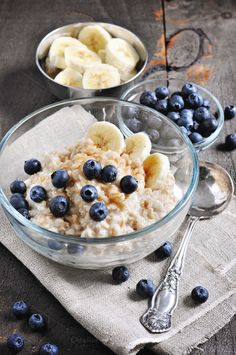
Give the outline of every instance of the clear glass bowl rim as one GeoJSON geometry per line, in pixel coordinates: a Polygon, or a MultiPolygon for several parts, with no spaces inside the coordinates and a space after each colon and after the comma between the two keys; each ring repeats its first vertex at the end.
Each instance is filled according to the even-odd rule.
{"type": "Polygon", "coordinates": [[[164,80],[168,82],[169,81],[175,81],[184,84],[188,82],[193,84],[198,88],[203,91],[208,95],[211,97],[211,98],[215,103],[219,112],[219,116],[217,120],[218,124],[217,128],[209,137],[205,138],[202,142],[193,144],[196,150],[200,151],[209,147],[214,143],[223,127],[224,123],[224,114],[222,106],[217,98],[209,91],[207,89],[192,81],[187,81],[182,79],[170,78],[154,78],[143,81],[141,81],[129,88],[121,95],[121,99],[127,101],[127,96],[138,88],[144,85],[153,83],[157,83],[164,80]]]}
{"type": "Polygon", "coordinates": [[[146,234],[156,230],[167,223],[184,208],[196,189],[199,175],[199,167],[197,154],[191,142],[178,128],[178,126],[173,123],[163,115],[151,108],[132,102],[110,97],[92,97],[90,98],[85,98],[70,100],[63,100],[43,107],[31,113],[22,119],[11,128],[7,132],[0,142],[0,156],[4,148],[10,138],[24,123],[38,115],[52,108],[56,108],[68,104],[89,104],[97,101],[124,104],[135,108],[139,107],[141,109],[160,117],[174,128],[175,131],[181,136],[187,147],[190,153],[193,165],[192,178],[188,188],[185,194],[175,207],[165,216],[160,220],[135,232],[127,234],[112,237],[94,238],[83,238],[73,235],[64,235],[48,230],[37,225],[28,220],[17,212],[11,205],[3,191],[0,185],[0,202],[10,215],[24,226],[37,232],[49,238],[58,240],[65,243],[82,244],[112,244],[116,242],[122,242],[143,236],[146,234]]]}

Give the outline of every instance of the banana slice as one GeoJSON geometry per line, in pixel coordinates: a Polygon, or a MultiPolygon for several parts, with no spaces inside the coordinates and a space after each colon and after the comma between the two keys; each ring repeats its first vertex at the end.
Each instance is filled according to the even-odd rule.
{"type": "Polygon", "coordinates": [[[131,72],[127,72],[121,71],[120,72],[121,81],[125,82],[129,80],[134,77],[137,73],[137,70],[135,69],[134,68],[131,72]]]}
{"type": "Polygon", "coordinates": [[[86,70],[83,76],[82,82],[83,86],[83,88],[88,89],[100,89],[107,88],[121,84],[120,83],[120,75],[118,69],[110,65],[106,64],[97,64],[86,70]]]}
{"type": "Polygon", "coordinates": [[[80,43],[80,46],[75,46],[67,47],[65,50],[65,61],[67,66],[72,69],[81,72],[79,73],[84,73],[86,69],[96,64],[100,64],[101,60],[99,56],[84,45],[81,42],[77,41],[80,43]]]}
{"type": "Polygon", "coordinates": [[[120,130],[113,124],[112,123],[103,121],[104,122],[97,122],[90,126],[87,133],[87,137],[91,139],[98,147],[103,149],[106,150],[111,150],[121,154],[125,147],[125,143],[124,138],[120,130]]]}
{"type": "Polygon", "coordinates": [[[98,52],[98,54],[101,59],[103,63],[105,63],[106,57],[106,53],[105,49],[100,49],[98,52]]]}
{"type": "Polygon", "coordinates": [[[112,37],[111,36],[102,26],[96,25],[90,25],[85,27],[80,31],[78,39],[84,44],[91,50],[97,53],[99,50],[104,49],[112,37]]]}
{"type": "Polygon", "coordinates": [[[118,68],[120,71],[125,72],[131,72],[135,67],[139,59],[139,56],[133,46],[131,46],[128,42],[123,39],[119,38],[112,38],[108,43],[106,47],[106,62],[118,68]]]}
{"type": "Polygon", "coordinates": [[[148,156],[143,163],[143,167],[145,172],[145,187],[149,187],[154,189],[160,187],[160,183],[167,177],[170,171],[170,165],[169,160],[167,156],[160,153],[155,153],[148,156]]]}
{"type": "Polygon", "coordinates": [[[53,78],[60,72],[60,69],[59,69],[55,67],[54,66],[50,61],[49,57],[48,56],[45,60],[45,70],[48,75],[53,78]]]}
{"type": "Polygon", "coordinates": [[[76,39],[72,37],[58,37],[60,38],[55,39],[52,44],[49,51],[49,58],[51,65],[57,68],[64,69],[66,68],[65,55],[65,50],[67,47],[74,46],[79,46],[81,43],[76,39]]]}
{"type": "Polygon", "coordinates": [[[133,135],[129,137],[125,140],[126,145],[126,149],[125,152],[130,155],[131,159],[138,160],[142,162],[145,160],[150,153],[152,145],[150,140],[147,134],[143,132],[139,132],[139,133],[133,135]]]}
{"type": "Polygon", "coordinates": [[[75,71],[69,68],[66,68],[58,74],[57,75],[54,79],[57,83],[68,86],[78,87],[82,87],[82,75],[77,71],[75,71]]]}

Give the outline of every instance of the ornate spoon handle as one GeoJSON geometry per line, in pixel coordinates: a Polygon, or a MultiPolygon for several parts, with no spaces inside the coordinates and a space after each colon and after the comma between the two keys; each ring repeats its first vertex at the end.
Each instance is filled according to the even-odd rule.
{"type": "Polygon", "coordinates": [[[177,305],[178,301],[178,288],[180,276],[183,269],[186,252],[191,235],[195,224],[199,219],[198,217],[189,216],[187,228],[183,237],[182,241],[176,254],[172,260],[167,270],[166,276],[162,282],[156,290],[152,298],[150,306],[144,315],[140,319],[141,324],[151,332],[154,333],[160,333],[168,331],[171,329],[171,317],[177,305]]]}

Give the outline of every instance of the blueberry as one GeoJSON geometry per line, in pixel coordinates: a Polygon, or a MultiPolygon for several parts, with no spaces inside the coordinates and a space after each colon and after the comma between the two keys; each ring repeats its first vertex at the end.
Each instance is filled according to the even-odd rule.
{"type": "Polygon", "coordinates": [[[158,258],[159,259],[163,260],[164,259],[170,256],[171,256],[173,249],[173,245],[169,242],[165,242],[164,244],[155,251],[155,254],[158,258]]]}
{"type": "Polygon", "coordinates": [[[146,133],[147,133],[152,143],[157,143],[159,139],[160,136],[158,131],[155,129],[147,129],[146,133]]]}
{"type": "Polygon", "coordinates": [[[157,87],[155,90],[155,94],[157,99],[164,99],[168,97],[169,95],[169,91],[167,87],[163,86],[161,87],[157,87]]]}
{"type": "Polygon", "coordinates": [[[148,298],[152,297],[155,291],[155,287],[156,288],[152,280],[144,279],[143,279],[139,281],[136,286],[136,291],[139,296],[147,298],[148,296],[148,298]]]}
{"type": "Polygon", "coordinates": [[[40,314],[39,314],[36,313],[31,315],[28,321],[29,327],[34,330],[36,330],[44,328],[46,324],[45,321],[44,317],[40,314]]]}
{"type": "Polygon", "coordinates": [[[95,178],[99,177],[100,174],[102,169],[101,165],[98,161],[91,159],[87,161],[86,161],[84,165],[83,166],[83,172],[86,177],[90,180],[94,179],[95,178]]]}
{"type": "Polygon", "coordinates": [[[122,178],[120,182],[120,187],[122,191],[123,192],[129,194],[135,192],[138,187],[138,182],[133,176],[129,175],[127,175],[122,178]]]}
{"type": "Polygon", "coordinates": [[[157,101],[156,102],[154,106],[154,110],[155,109],[160,112],[164,114],[167,113],[168,105],[168,101],[166,99],[162,99],[157,101]]]}
{"type": "Polygon", "coordinates": [[[162,121],[157,117],[152,116],[148,118],[147,122],[147,126],[150,128],[157,129],[157,130],[161,127],[162,123],[162,121]]]}
{"type": "Polygon", "coordinates": [[[72,255],[75,254],[79,255],[83,255],[84,251],[84,249],[83,245],[79,244],[75,244],[71,243],[69,245],[68,243],[67,250],[68,254],[72,255]]]}
{"type": "Polygon", "coordinates": [[[191,83],[186,83],[182,88],[182,92],[185,96],[189,96],[190,94],[198,92],[197,91],[197,89],[195,85],[191,83]]]}
{"type": "Polygon", "coordinates": [[[182,92],[180,91],[176,91],[172,93],[171,96],[171,97],[177,95],[182,97],[183,99],[185,96],[186,95],[182,92]]]}
{"type": "Polygon", "coordinates": [[[63,249],[64,245],[62,242],[52,239],[49,239],[48,242],[48,247],[53,250],[58,250],[56,251],[63,249]]]}
{"type": "Polygon", "coordinates": [[[202,135],[200,133],[196,132],[192,132],[189,136],[189,140],[190,139],[192,143],[200,143],[203,139],[202,135]]]}
{"type": "Polygon", "coordinates": [[[18,334],[11,334],[7,339],[7,344],[8,348],[16,353],[18,353],[23,349],[24,345],[24,337],[18,334]]]}
{"type": "Polygon", "coordinates": [[[127,127],[133,132],[136,133],[140,132],[142,130],[143,126],[142,122],[136,118],[129,118],[126,122],[127,127]]]}
{"type": "Polygon", "coordinates": [[[47,193],[45,189],[41,186],[37,185],[33,187],[32,188],[30,191],[30,196],[31,200],[37,203],[39,203],[46,200],[47,198],[47,193]]]}
{"type": "Polygon", "coordinates": [[[23,301],[18,301],[14,303],[12,307],[12,311],[15,316],[20,319],[25,317],[27,316],[29,312],[29,308],[27,304],[23,301]]]}
{"type": "Polygon", "coordinates": [[[188,135],[189,133],[189,132],[186,127],[182,126],[179,127],[180,129],[183,134],[188,135]]]}
{"type": "Polygon", "coordinates": [[[232,133],[234,134],[230,134],[226,136],[225,141],[225,145],[228,150],[234,150],[236,147],[236,133],[232,133]]]}
{"type": "Polygon", "coordinates": [[[40,171],[41,169],[41,163],[36,159],[32,159],[25,161],[24,165],[24,169],[25,173],[29,174],[27,175],[32,175],[40,171]]]}
{"type": "Polygon", "coordinates": [[[175,111],[179,111],[183,109],[184,105],[184,101],[182,97],[178,95],[174,95],[170,98],[169,102],[169,106],[175,111]]]}
{"type": "Polygon", "coordinates": [[[104,220],[107,216],[108,214],[108,210],[105,204],[101,202],[97,202],[93,204],[90,209],[89,212],[91,218],[96,221],[100,221],[104,220]]]}
{"type": "Polygon", "coordinates": [[[20,180],[16,180],[12,182],[10,186],[10,191],[13,193],[17,193],[24,194],[26,191],[26,186],[24,182],[25,181],[20,180]]]}
{"type": "Polygon", "coordinates": [[[49,208],[52,214],[56,217],[62,217],[68,212],[69,208],[69,201],[65,196],[59,195],[50,200],[49,204],[49,208]]]}
{"type": "Polygon", "coordinates": [[[210,109],[210,105],[209,100],[205,99],[203,99],[203,103],[202,106],[208,109],[210,109]]]}
{"type": "Polygon", "coordinates": [[[198,286],[194,288],[191,293],[191,296],[194,301],[198,303],[202,303],[206,302],[209,296],[208,290],[205,288],[201,286],[198,286]]]}
{"type": "Polygon", "coordinates": [[[192,125],[191,129],[193,132],[197,132],[199,128],[199,123],[197,121],[193,121],[193,125],[192,125]]]}
{"type": "Polygon", "coordinates": [[[57,346],[55,344],[47,343],[45,344],[43,344],[40,348],[39,355],[57,355],[59,354],[59,350],[57,346]]]}
{"type": "Polygon", "coordinates": [[[176,123],[180,117],[180,116],[179,112],[170,111],[167,115],[167,117],[171,119],[172,121],[176,123]]]}
{"type": "Polygon", "coordinates": [[[84,201],[88,202],[92,202],[93,201],[97,198],[98,194],[96,187],[92,185],[87,185],[83,186],[80,192],[80,195],[84,201]]]}
{"type": "Polygon", "coordinates": [[[154,107],[154,106],[156,102],[156,98],[153,92],[149,91],[145,91],[141,94],[140,99],[140,103],[146,106],[150,107],[154,107]]]}
{"type": "Polygon", "coordinates": [[[201,95],[194,93],[193,93],[188,96],[187,101],[188,105],[192,108],[197,108],[201,106],[202,106],[203,102],[203,99],[201,95]]]}
{"type": "Polygon", "coordinates": [[[224,112],[224,116],[227,121],[227,119],[231,119],[235,117],[236,117],[236,106],[232,105],[228,105],[230,106],[226,106],[224,112]]]}
{"type": "Polygon", "coordinates": [[[204,107],[200,107],[196,109],[194,113],[194,118],[196,121],[200,123],[201,122],[204,120],[209,118],[210,117],[210,113],[208,109],[204,107]]]}
{"type": "Polygon", "coordinates": [[[177,122],[177,124],[180,126],[184,126],[187,130],[191,130],[189,129],[193,126],[193,122],[192,118],[191,118],[187,116],[181,116],[177,122]]]}
{"type": "Polygon", "coordinates": [[[53,172],[51,176],[52,185],[57,188],[65,188],[69,180],[69,175],[67,171],[65,170],[58,170],[54,172],[53,172]]]}
{"type": "Polygon", "coordinates": [[[116,180],[117,174],[117,168],[115,166],[111,165],[108,165],[104,167],[101,172],[101,177],[102,181],[107,182],[112,182],[116,180]]]}
{"type": "Polygon", "coordinates": [[[128,268],[124,266],[119,266],[121,267],[115,267],[112,272],[112,277],[114,281],[121,283],[127,281],[130,275],[128,268]]]}
{"type": "Polygon", "coordinates": [[[203,137],[207,137],[211,135],[217,128],[218,124],[218,122],[215,118],[211,118],[211,117],[207,119],[206,119],[201,122],[200,123],[199,129],[199,133],[201,133],[203,137]]]}
{"type": "Polygon", "coordinates": [[[193,118],[194,111],[191,109],[184,109],[180,111],[180,117],[186,117],[193,118]]]}
{"type": "Polygon", "coordinates": [[[20,193],[15,193],[11,196],[10,201],[11,205],[17,210],[24,208],[24,209],[28,209],[29,207],[28,201],[25,199],[24,198],[20,193]]]}

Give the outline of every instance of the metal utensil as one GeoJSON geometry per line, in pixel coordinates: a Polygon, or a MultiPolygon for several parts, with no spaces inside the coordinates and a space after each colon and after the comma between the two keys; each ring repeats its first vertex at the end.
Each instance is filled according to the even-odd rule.
{"type": "Polygon", "coordinates": [[[228,205],[233,195],[234,188],[232,180],[228,173],[219,165],[208,162],[200,162],[200,176],[198,186],[193,199],[193,202],[188,213],[189,217],[186,231],[176,254],[169,265],[165,278],[156,290],[151,300],[151,305],[140,319],[141,324],[151,332],[154,333],[160,333],[169,331],[171,328],[171,318],[178,302],[178,290],[180,277],[183,270],[186,252],[192,233],[193,228],[198,221],[202,219],[208,219],[222,212],[228,205]]]}

